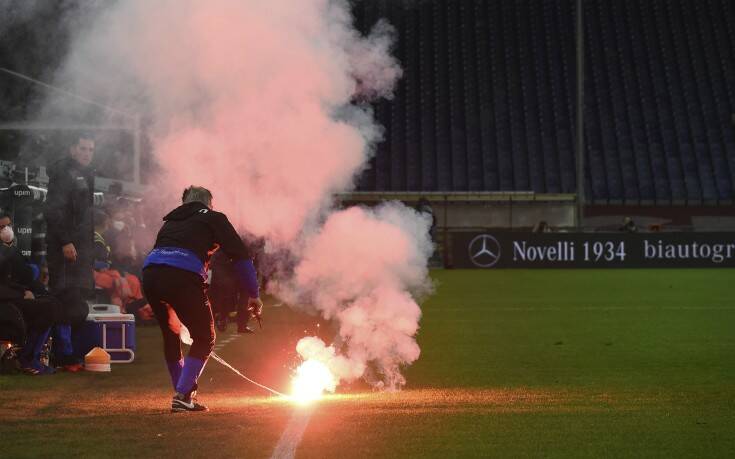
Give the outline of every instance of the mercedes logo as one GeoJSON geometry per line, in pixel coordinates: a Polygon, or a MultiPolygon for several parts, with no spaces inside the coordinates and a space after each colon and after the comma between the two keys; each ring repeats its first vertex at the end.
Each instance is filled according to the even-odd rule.
{"type": "Polygon", "coordinates": [[[499,261],[501,254],[501,247],[497,240],[492,236],[488,234],[481,234],[472,239],[468,247],[470,260],[475,265],[481,268],[488,268],[493,266],[499,261]]]}

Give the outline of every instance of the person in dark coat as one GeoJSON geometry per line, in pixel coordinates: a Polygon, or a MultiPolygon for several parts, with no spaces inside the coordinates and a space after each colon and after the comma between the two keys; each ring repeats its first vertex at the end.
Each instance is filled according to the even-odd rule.
{"type": "Polygon", "coordinates": [[[229,258],[223,252],[217,251],[211,256],[210,265],[211,277],[207,292],[211,305],[218,331],[225,332],[230,313],[234,312],[238,303],[239,293],[239,282],[237,278],[236,273],[230,262],[229,258]]]}
{"type": "Polygon", "coordinates": [[[61,304],[55,299],[47,295],[44,286],[39,282],[40,268],[27,262],[14,242],[14,237],[9,218],[5,216],[7,223],[2,225],[0,232],[0,304],[2,308],[15,307],[22,313],[25,330],[25,337],[19,359],[21,367],[26,373],[34,375],[53,373],[53,369],[47,367],[41,363],[40,358],[42,349],[48,338],[51,326],[59,321],[61,313],[61,304]]]}
{"type": "Polygon", "coordinates": [[[163,337],[164,355],[175,392],[171,406],[172,412],[187,411],[206,411],[206,407],[195,401],[197,382],[212,351],[215,343],[214,322],[205,284],[210,257],[217,250],[222,250],[232,262],[242,287],[248,294],[247,304],[254,317],[259,319],[262,310],[257,275],[253,262],[252,256],[225,214],[212,210],[212,193],[205,188],[192,186],[183,191],[182,204],[163,217],[164,224],[158,233],[154,247],[145,260],[143,271],[143,289],[158,321],[163,337]],[[188,356],[183,360],[180,341],[181,323],[188,329],[192,342],[188,356]]]}
{"type": "Polygon", "coordinates": [[[80,361],[74,355],[71,345],[71,325],[83,322],[87,316],[88,310],[85,298],[93,293],[94,239],[93,209],[94,173],[90,167],[94,154],[95,142],[91,136],[82,134],[76,137],[69,149],[69,156],[60,160],[49,167],[49,180],[45,214],[47,226],[46,240],[50,290],[64,305],[64,325],[57,327],[54,339],[56,363],[70,371],[77,371],[81,369],[80,361]]]}
{"type": "Polygon", "coordinates": [[[229,314],[237,310],[237,316],[236,320],[238,333],[255,333],[248,325],[250,313],[247,309],[248,294],[243,290],[233,263],[224,251],[216,251],[210,261],[211,279],[208,293],[218,330],[223,332],[226,331],[229,314]]]}

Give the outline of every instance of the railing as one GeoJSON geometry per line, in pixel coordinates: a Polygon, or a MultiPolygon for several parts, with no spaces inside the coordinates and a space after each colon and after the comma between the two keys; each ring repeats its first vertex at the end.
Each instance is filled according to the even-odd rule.
{"type": "Polygon", "coordinates": [[[406,202],[417,202],[422,199],[427,199],[430,203],[439,202],[541,202],[575,202],[575,194],[562,194],[536,193],[532,191],[486,191],[468,192],[460,191],[456,192],[434,191],[387,191],[385,192],[356,192],[340,193],[336,195],[339,200],[346,202],[378,202],[390,200],[396,200],[406,202]]]}

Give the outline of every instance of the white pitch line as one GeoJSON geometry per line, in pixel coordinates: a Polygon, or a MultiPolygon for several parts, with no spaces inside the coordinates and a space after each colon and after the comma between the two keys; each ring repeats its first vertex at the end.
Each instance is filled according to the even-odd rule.
{"type": "Polygon", "coordinates": [[[314,409],[314,404],[307,407],[296,408],[293,413],[273,452],[271,459],[294,459],[296,449],[299,445],[314,409]]]}
{"type": "Polygon", "coordinates": [[[242,335],[239,334],[235,334],[231,335],[225,335],[228,336],[220,341],[219,342],[223,344],[226,344],[233,341],[237,339],[242,335]]]}
{"type": "MultiPolygon", "coordinates": [[[[295,456],[295,452],[302,438],[314,409],[314,403],[306,407],[296,407],[271,456],[272,459],[293,459],[295,456]]],[[[215,351],[219,350],[231,341],[242,336],[238,334],[232,335],[215,346],[215,351]]]]}
{"type": "Polygon", "coordinates": [[[239,334],[235,334],[231,335],[226,335],[227,337],[221,340],[218,340],[217,343],[214,348],[214,351],[218,351],[223,349],[226,345],[237,339],[242,335],[239,334]]]}

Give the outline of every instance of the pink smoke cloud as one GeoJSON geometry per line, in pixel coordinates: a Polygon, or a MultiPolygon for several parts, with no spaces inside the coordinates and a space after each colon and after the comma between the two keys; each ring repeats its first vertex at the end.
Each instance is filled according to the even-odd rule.
{"type": "MultiPolygon", "coordinates": [[[[332,361],[340,378],[355,379],[371,364],[387,385],[401,386],[400,367],[416,360],[420,352],[414,339],[421,314],[413,295],[428,287],[426,262],[431,250],[428,219],[401,205],[386,205],[374,210],[354,208],[336,212],[331,206],[334,193],[352,189],[356,175],[363,170],[382,132],[368,107],[351,103],[356,98],[390,97],[402,70],[390,52],[393,29],[382,20],[367,37],[354,30],[347,0],[159,0],[155,2],[132,0],[117,3],[80,36],[63,75],[77,86],[105,94],[106,99],[124,100],[126,95],[142,95],[154,117],[150,130],[156,157],[164,172],[155,182],[156,194],[169,195],[174,206],[184,187],[194,183],[212,189],[216,208],[227,213],[239,229],[246,230],[289,252],[296,261],[294,276],[276,284],[274,292],[297,306],[306,302],[318,313],[339,323],[339,338],[332,361]]],[[[311,343],[305,352],[325,356],[332,352],[311,343]]]]}
{"type": "Polygon", "coordinates": [[[109,17],[118,36],[113,41],[130,61],[130,68],[148,90],[157,114],[155,154],[167,170],[162,182],[176,190],[194,182],[214,189],[218,207],[231,215],[242,229],[280,241],[289,241],[296,237],[309,217],[327,204],[332,193],[350,188],[355,176],[363,167],[371,144],[378,139],[379,130],[369,118],[365,126],[356,126],[334,118],[333,110],[349,102],[356,89],[355,58],[348,53],[358,47],[369,61],[380,62],[382,79],[368,78],[374,88],[392,87],[401,70],[389,55],[380,60],[376,57],[386,34],[382,31],[375,46],[350,27],[346,6],[339,2],[317,1],[295,3],[290,1],[256,2],[226,1],[204,2],[125,2],[118,13],[109,17]]]}
{"type": "MultiPolygon", "coordinates": [[[[319,233],[308,239],[291,284],[284,286],[279,293],[295,302],[305,302],[313,305],[323,317],[335,319],[339,324],[339,336],[351,365],[345,373],[344,366],[330,368],[339,377],[346,380],[354,379],[354,368],[364,368],[367,362],[372,362],[384,383],[393,389],[406,383],[400,372],[400,367],[414,362],[421,352],[414,338],[422,312],[414,297],[427,293],[430,289],[426,264],[433,247],[428,236],[430,217],[420,214],[395,202],[373,209],[354,207],[331,214],[319,233]]],[[[312,358],[311,353],[302,353],[303,358],[312,358]]]]}

